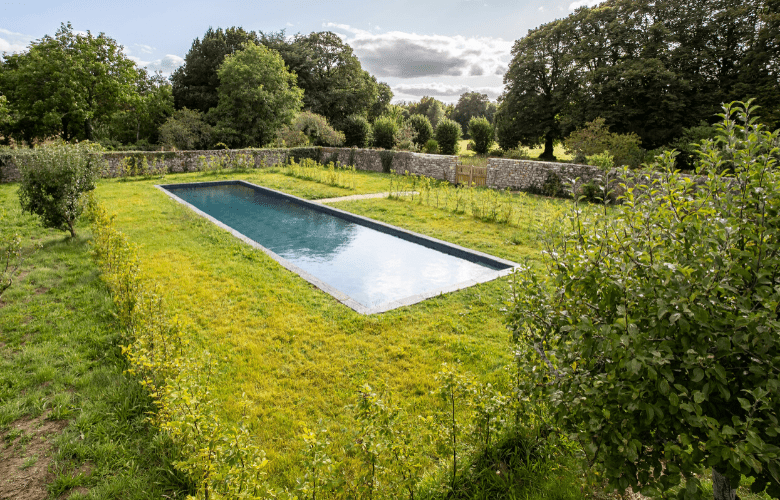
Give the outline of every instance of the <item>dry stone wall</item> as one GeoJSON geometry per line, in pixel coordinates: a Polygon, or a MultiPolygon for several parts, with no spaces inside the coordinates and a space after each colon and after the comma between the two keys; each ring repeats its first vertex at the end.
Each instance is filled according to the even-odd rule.
{"type": "MultiPolygon", "coordinates": [[[[191,172],[200,170],[201,158],[234,158],[240,155],[250,159],[255,168],[278,166],[287,162],[288,158],[312,158],[324,163],[332,161],[347,165],[353,165],[356,169],[375,172],[392,171],[400,175],[407,173],[424,176],[456,183],[456,169],[461,160],[456,156],[350,148],[311,148],[287,149],[207,150],[164,152],[108,152],[102,154],[107,161],[106,177],[118,177],[121,163],[125,157],[146,158],[150,165],[153,161],[164,164],[170,173],[191,172]]],[[[597,167],[585,165],[496,158],[489,158],[487,164],[487,186],[498,189],[507,188],[545,194],[555,194],[548,191],[555,182],[565,184],[578,177],[577,188],[602,174],[597,167]]],[[[19,173],[9,154],[0,155],[0,182],[10,182],[19,181],[19,173]]]]}

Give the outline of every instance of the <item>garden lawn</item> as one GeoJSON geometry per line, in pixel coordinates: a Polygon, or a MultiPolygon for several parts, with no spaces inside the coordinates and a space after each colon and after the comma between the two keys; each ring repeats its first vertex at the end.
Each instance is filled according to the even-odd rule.
{"type": "MultiPolygon", "coordinates": [[[[462,368],[503,387],[510,346],[502,311],[509,294],[507,277],[379,315],[361,316],[272,260],[169,198],[152,185],[171,183],[237,178],[311,199],[389,190],[389,175],[358,172],[357,190],[334,188],[277,174],[267,170],[215,175],[198,173],[169,175],[164,180],[100,181],[97,191],[98,198],[116,217],[116,227],[138,245],[143,275],[162,285],[170,313],[178,317],[197,349],[209,350],[219,361],[210,381],[227,419],[237,420],[243,414],[269,456],[273,484],[292,486],[300,473],[302,442],[298,437],[301,424],[334,428],[350,424],[351,415],[344,407],[355,402],[361,385],[386,386],[394,395],[394,399],[413,406],[416,413],[430,415],[438,409],[436,400],[429,394],[435,389],[434,377],[444,362],[461,364],[462,368]],[[241,395],[245,393],[248,406],[243,409],[241,395]]],[[[538,257],[537,224],[513,228],[399,200],[373,199],[332,204],[337,207],[514,261],[538,257]]],[[[524,195],[517,203],[536,205],[529,213],[558,209],[557,203],[524,195]]]]}
{"type": "Polygon", "coordinates": [[[17,184],[0,184],[0,213],[4,214],[2,231],[20,235],[26,253],[36,245],[41,245],[24,263],[12,286],[0,297],[0,498],[122,498],[127,499],[182,498],[191,492],[188,484],[171,465],[176,453],[169,441],[155,430],[147,420],[148,413],[154,409],[146,390],[124,371],[129,367],[121,352],[122,336],[113,312],[114,305],[89,254],[90,233],[84,221],[77,226],[78,237],[70,238],[65,232],[42,229],[36,219],[20,213],[17,184]]]}

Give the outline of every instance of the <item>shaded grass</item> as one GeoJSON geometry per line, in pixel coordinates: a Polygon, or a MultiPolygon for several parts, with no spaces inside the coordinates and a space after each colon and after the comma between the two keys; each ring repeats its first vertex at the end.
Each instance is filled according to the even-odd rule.
{"type": "MultiPolygon", "coordinates": [[[[271,460],[272,483],[290,487],[300,472],[302,442],[297,438],[300,422],[311,426],[321,419],[336,427],[350,423],[343,407],[355,401],[357,390],[364,383],[385,385],[420,414],[431,414],[439,408],[429,393],[435,388],[433,378],[443,362],[460,362],[466,370],[481,374],[482,378],[502,386],[509,345],[501,309],[507,296],[507,278],[501,279],[379,315],[361,316],[251,247],[169,199],[148,181],[129,182],[102,181],[97,193],[109,210],[117,213],[116,224],[139,248],[144,273],[162,284],[168,306],[195,339],[194,345],[215,354],[223,361],[212,376],[214,392],[227,418],[236,420],[242,412],[240,396],[244,392],[248,399],[247,420],[271,460]]],[[[400,201],[380,199],[338,204],[342,208],[513,260],[536,254],[530,234],[516,240],[529,240],[527,247],[510,241],[518,229],[487,223],[457,215],[400,201]]],[[[182,174],[167,176],[165,182],[182,182],[218,178],[240,178],[311,199],[353,194],[358,190],[341,190],[264,171],[220,175],[182,174]]],[[[387,191],[388,175],[357,172],[359,192],[387,191]]]]}
{"type": "Polygon", "coordinates": [[[113,304],[88,253],[89,233],[84,224],[79,225],[79,237],[71,240],[62,233],[38,228],[36,220],[22,215],[18,208],[17,185],[0,185],[0,206],[10,217],[9,229],[20,234],[26,247],[36,241],[43,245],[24,264],[21,276],[3,296],[0,306],[0,435],[6,433],[14,422],[44,415],[47,420],[68,421],[63,433],[53,438],[54,450],[50,494],[55,497],[74,488],[86,488],[88,498],[126,498],[183,497],[189,488],[171,465],[172,447],[146,422],[146,412],[152,410],[151,401],[137,382],[123,373],[126,365],[120,349],[120,337],[113,313],[113,304]]]}

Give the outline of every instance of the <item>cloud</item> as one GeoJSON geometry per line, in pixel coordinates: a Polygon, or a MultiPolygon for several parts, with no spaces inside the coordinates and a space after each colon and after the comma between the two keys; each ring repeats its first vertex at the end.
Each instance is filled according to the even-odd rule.
{"type": "Polygon", "coordinates": [[[167,54],[163,58],[152,61],[144,61],[137,57],[133,56],[128,56],[128,58],[135,62],[137,66],[146,68],[151,72],[161,71],[164,74],[169,74],[184,63],[184,59],[178,55],[167,54]]]}
{"type": "Polygon", "coordinates": [[[136,46],[141,53],[149,54],[153,53],[156,49],[150,46],[136,43],[134,45],[135,48],[136,46]]]}
{"type": "Polygon", "coordinates": [[[497,38],[431,35],[424,35],[395,31],[384,33],[375,33],[354,28],[348,25],[332,23],[323,23],[324,27],[332,29],[351,46],[365,68],[376,76],[406,78],[440,76],[464,76],[484,74],[496,74],[497,68],[506,66],[511,54],[512,42],[497,38]]]}
{"type": "Polygon", "coordinates": [[[588,7],[592,7],[598,4],[604,0],[577,0],[569,5],[569,10],[573,11],[581,7],[587,6],[588,7]]]}
{"type": "MultiPolygon", "coordinates": [[[[503,91],[503,87],[483,87],[473,88],[467,85],[451,85],[440,83],[420,83],[416,84],[399,84],[392,87],[393,92],[407,96],[420,97],[426,96],[437,97],[457,97],[467,92],[475,91],[481,93],[487,94],[489,98],[495,100],[503,91]]],[[[397,95],[394,100],[398,99],[397,95]]]]}
{"type": "Polygon", "coordinates": [[[5,52],[12,53],[17,53],[26,51],[27,47],[34,39],[32,36],[14,32],[0,28],[0,54],[5,52]]]}

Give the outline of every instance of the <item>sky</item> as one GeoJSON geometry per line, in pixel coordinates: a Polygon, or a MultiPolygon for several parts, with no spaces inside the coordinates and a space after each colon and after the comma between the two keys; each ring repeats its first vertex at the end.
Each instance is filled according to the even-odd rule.
{"type": "Polygon", "coordinates": [[[351,46],[365,69],[392,88],[395,101],[417,101],[424,96],[432,96],[446,103],[455,103],[463,92],[478,91],[495,100],[503,90],[503,76],[511,59],[511,50],[515,41],[537,26],[567,16],[578,7],[596,5],[600,0],[402,0],[390,1],[356,0],[293,0],[279,1],[233,0],[210,1],[152,0],[40,0],[32,2],[0,2],[0,52],[23,52],[30,43],[47,35],[54,35],[61,23],[70,22],[76,31],[102,32],[124,46],[125,53],[140,66],[168,75],[182,63],[195,38],[201,38],[208,28],[239,26],[249,31],[275,32],[283,30],[289,35],[327,30],[336,33],[351,46]]]}

